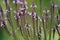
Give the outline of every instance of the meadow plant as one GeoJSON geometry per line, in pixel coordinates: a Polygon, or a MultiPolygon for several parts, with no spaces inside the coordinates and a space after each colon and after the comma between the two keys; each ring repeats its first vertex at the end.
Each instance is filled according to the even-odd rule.
{"type": "MultiPolygon", "coordinates": [[[[1,4],[0,2],[0,32],[2,28],[3,31],[5,35],[6,34],[7,39],[4,39],[4,37],[1,39],[0,40],[60,40],[60,28],[59,30],[60,26],[60,6],[59,7],[60,4],[59,2],[59,5],[56,5],[55,1],[56,2],[55,0],[49,0],[50,3],[49,4],[47,3],[49,5],[49,9],[47,5],[45,8],[45,5],[43,5],[44,0],[4,0],[0,0],[1,4]],[[38,3],[36,2],[38,1],[38,3]],[[38,10],[40,11],[37,11],[38,10]]],[[[45,4],[47,1],[48,0],[46,0],[45,4]]]]}

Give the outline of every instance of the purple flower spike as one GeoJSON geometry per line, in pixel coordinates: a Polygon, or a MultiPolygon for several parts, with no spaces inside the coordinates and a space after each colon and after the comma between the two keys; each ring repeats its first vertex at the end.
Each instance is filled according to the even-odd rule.
{"type": "Polygon", "coordinates": [[[25,24],[26,28],[29,28],[31,26],[29,25],[31,24],[27,23],[25,24]]]}
{"type": "Polygon", "coordinates": [[[58,12],[60,15],[60,8],[58,8],[58,12]]]}
{"type": "Polygon", "coordinates": [[[20,1],[24,3],[24,0],[20,0],[20,1]]]}
{"type": "Polygon", "coordinates": [[[3,22],[2,22],[4,26],[5,24],[4,20],[3,22]]]}
{"type": "Polygon", "coordinates": [[[60,20],[60,15],[57,15],[57,19],[60,20]]]}
{"type": "Polygon", "coordinates": [[[38,30],[38,32],[42,33],[41,32],[41,27],[39,27],[38,30]]]}
{"type": "Polygon", "coordinates": [[[1,23],[1,26],[5,26],[5,22],[3,20],[1,23]]]}
{"type": "Polygon", "coordinates": [[[54,3],[53,4],[52,2],[51,7],[54,8],[54,3]]]}
{"type": "Polygon", "coordinates": [[[37,7],[34,2],[34,0],[32,0],[32,3],[30,7],[33,9],[35,9],[37,7]]]}
{"type": "Polygon", "coordinates": [[[44,25],[44,18],[42,18],[42,22],[44,25]]]}
{"type": "Polygon", "coordinates": [[[58,24],[56,24],[56,28],[58,28],[58,24]]]}
{"type": "Polygon", "coordinates": [[[3,21],[1,22],[1,26],[9,35],[10,36],[11,35],[10,32],[9,32],[7,27],[5,21],[3,21]]]}
{"type": "Polygon", "coordinates": [[[21,26],[19,28],[22,32],[22,26],[21,26]]]}
{"type": "Polygon", "coordinates": [[[32,16],[34,17],[34,12],[32,12],[32,16]]]}
{"type": "Polygon", "coordinates": [[[33,1],[32,4],[32,8],[34,9],[35,8],[34,5],[35,5],[33,1]]]}
{"type": "Polygon", "coordinates": [[[22,2],[24,2],[24,0],[19,0],[22,2]]]}
{"type": "Polygon", "coordinates": [[[60,33],[58,29],[58,24],[56,24],[56,29],[58,33],[59,37],[60,35],[60,33]]]}
{"type": "Polygon", "coordinates": [[[24,8],[25,11],[26,9],[25,3],[22,8],[24,8]]]}
{"type": "Polygon", "coordinates": [[[40,39],[41,35],[38,31],[38,39],[40,39]]]}
{"type": "Polygon", "coordinates": [[[48,17],[48,10],[45,10],[46,14],[45,13],[47,19],[48,17]]]}
{"type": "Polygon", "coordinates": [[[34,12],[32,12],[32,17],[35,18],[36,18],[36,13],[34,12]]]}
{"type": "Polygon", "coordinates": [[[55,4],[54,3],[52,0],[51,7],[52,8],[54,9],[55,4]]]}
{"type": "Polygon", "coordinates": [[[16,14],[16,17],[15,17],[18,22],[19,17],[17,15],[16,14]]]}
{"type": "Polygon", "coordinates": [[[8,6],[7,11],[9,14],[11,10],[9,6],[8,6]]]}
{"type": "Polygon", "coordinates": [[[0,7],[0,11],[2,16],[3,16],[3,11],[1,5],[0,7]]]}
{"type": "Polygon", "coordinates": [[[19,10],[16,15],[19,16],[20,16],[24,13],[23,12],[19,10]]]}
{"type": "MultiPolygon", "coordinates": [[[[51,13],[54,13],[54,11],[55,5],[53,1],[51,3],[51,11],[50,9],[51,13]]],[[[54,14],[50,14],[52,15],[54,14]]]]}
{"type": "Polygon", "coordinates": [[[1,21],[1,17],[0,15],[0,19],[1,21]]]}
{"type": "Polygon", "coordinates": [[[33,1],[31,6],[33,10],[34,9],[37,7],[33,1]]]}
{"type": "Polygon", "coordinates": [[[49,10],[45,9],[43,12],[47,14],[48,14],[49,10]]]}
{"type": "Polygon", "coordinates": [[[38,17],[36,13],[36,20],[38,20],[38,17]]]}
{"type": "Polygon", "coordinates": [[[6,7],[9,3],[9,0],[4,0],[5,2],[6,7]]]}
{"type": "Polygon", "coordinates": [[[5,4],[7,4],[7,0],[3,0],[5,1],[5,4]]]}
{"type": "Polygon", "coordinates": [[[22,32],[23,28],[22,26],[19,27],[22,37],[23,35],[23,30],[22,32]]]}
{"type": "Polygon", "coordinates": [[[21,16],[21,12],[19,10],[19,16],[21,16]]]}
{"type": "Polygon", "coordinates": [[[14,0],[13,3],[17,4],[17,0],[14,0]]]}

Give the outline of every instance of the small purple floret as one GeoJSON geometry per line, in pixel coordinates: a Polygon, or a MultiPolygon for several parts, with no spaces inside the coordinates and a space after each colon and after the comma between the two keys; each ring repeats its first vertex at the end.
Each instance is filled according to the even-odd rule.
{"type": "Polygon", "coordinates": [[[21,7],[25,9],[23,10],[26,10],[26,8],[25,4],[21,7]]]}
{"type": "Polygon", "coordinates": [[[22,26],[21,26],[19,28],[22,32],[22,26]]]}
{"type": "Polygon", "coordinates": [[[42,37],[41,36],[41,35],[38,31],[38,38],[42,37]]]}
{"type": "Polygon", "coordinates": [[[60,9],[59,7],[58,12],[60,15],[60,9]]]}
{"type": "Polygon", "coordinates": [[[32,12],[32,16],[34,17],[34,12],[32,12]]]}
{"type": "Polygon", "coordinates": [[[46,18],[48,18],[48,12],[47,11],[49,10],[45,10],[46,14],[45,12],[46,18]]]}
{"type": "Polygon", "coordinates": [[[60,15],[57,15],[57,19],[60,20],[60,15]]]}
{"type": "Polygon", "coordinates": [[[51,3],[51,8],[54,8],[55,4],[53,3],[51,3]]]}
{"type": "Polygon", "coordinates": [[[15,4],[17,4],[17,0],[13,0],[15,1],[15,4]]]}
{"type": "Polygon", "coordinates": [[[36,20],[38,20],[38,17],[36,13],[36,20]]]}
{"type": "Polygon", "coordinates": [[[29,25],[31,24],[27,23],[25,25],[28,29],[30,26],[29,25]]]}
{"type": "Polygon", "coordinates": [[[22,2],[24,2],[24,0],[19,0],[22,2]]]}
{"type": "Polygon", "coordinates": [[[11,13],[10,12],[10,7],[8,7],[7,12],[11,13]]]}
{"type": "Polygon", "coordinates": [[[3,11],[1,6],[0,5],[0,11],[2,15],[3,13],[3,11]]]}
{"type": "Polygon", "coordinates": [[[1,24],[1,26],[5,26],[5,21],[2,21],[1,24]]]}
{"type": "Polygon", "coordinates": [[[42,23],[44,23],[44,19],[42,17],[42,23]]]}
{"type": "Polygon", "coordinates": [[[5,3],[7,7],[8,2],[7,4],[7,0],[5,0],[5,3]]]}
{"type": "Polygon", "coordinates": [[[21,12],[19,10],[19,16],[21,16],[21,12]]]}

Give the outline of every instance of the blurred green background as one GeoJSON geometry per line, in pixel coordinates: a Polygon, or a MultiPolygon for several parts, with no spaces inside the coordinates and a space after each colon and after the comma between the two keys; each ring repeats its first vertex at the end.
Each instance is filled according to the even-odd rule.
{"type": "MultiPolygon", "coordinates": [[[[1,27],[0,29],[0,40],[13,40],[13,37],[12,36],[8,36],[8,35],[1,27]]],[[[9,4],[11,8],[13,8],[11,12],[12,16],[12,18],[13,24],[16,30],[17,26],[15,20],[13,16],[15,15],[13,12],[15,8],[14,6],[16,5],[13,4],[13,0],[9,0],[9,4]]],[[[46,7],[49,11],[50,7],[50,1],[52,0],[42,0],[42,5],[43,11],[46,7]]],[[[40,0],[34,0],[36,5],[37,5],[37,8],[35,9],[38,15],[40,16],[40,0]]],[[[28,9],[28,11],[32,12],[30,11],[32,11],[30,7],[30,6],[32,2],[32,0],[26,0],[28,4],[27,3],[28,9]]],[[[17,40],[24,40],[21,35],[22,34],[17,33],[19,32],[18,30],[16,34],[19,39],[17,40]],[[20,35],[20,36],[19,37],[19,35],[20,35]]],[[[0,4],[5,11],[6,7],[4,3],[2,2],[5,0],[0,0],[0,4]]],[[[60,1],[58,0],[54,0],[54,3],[59,6],[60,6],[60,1]]],[[[56,32],[55,39],[55,40],[59,40],[57,39],[59,38],[57,33],[56,32]]],[[[11,29],[9,23],[7,22],[8,29],[11,31],[11,29]]],[[[57,8],[55,8],[55,14],[57,14],[57,8]]],[[[42,40],[45,40],[43,38],[42,36],[42,40]]],[[[50,26],[49,24],[48,26],[50,26]]],[[[44,16],[44,13],[43,14],[44,16]]],[[[29,18],[28,17],[28,19],[29,19],[29,18]]],[[[48,35],[47,36],[48,38],[48,35]]],[[[53,40],[53,39],[52,38],[52,40],[53,40]]]]}

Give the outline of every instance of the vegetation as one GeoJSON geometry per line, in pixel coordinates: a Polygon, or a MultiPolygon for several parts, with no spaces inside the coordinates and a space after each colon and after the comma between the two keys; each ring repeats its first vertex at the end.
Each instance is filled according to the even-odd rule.
{"type": "Polygon", "coordinates": [[[60,3],[60,0],[0,0],[0,40],[60,40],[60,5],[59,7],[60,3]]]}

